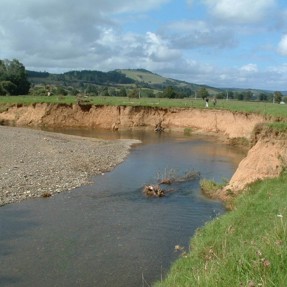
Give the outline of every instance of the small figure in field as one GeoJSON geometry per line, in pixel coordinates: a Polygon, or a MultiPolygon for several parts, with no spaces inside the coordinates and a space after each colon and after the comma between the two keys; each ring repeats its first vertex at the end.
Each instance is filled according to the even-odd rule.
{"type": "Polygon", "coordinates": [[[207,98],[205,98],[205,107],[208,108],[209,104],[208,106],[209,99],[207,98]]]}
{"type": "Polygon", "coordinates": [[[215,96],[213,99],[213,106],[215,107],[217,103],[217,100],[215,96]]]}

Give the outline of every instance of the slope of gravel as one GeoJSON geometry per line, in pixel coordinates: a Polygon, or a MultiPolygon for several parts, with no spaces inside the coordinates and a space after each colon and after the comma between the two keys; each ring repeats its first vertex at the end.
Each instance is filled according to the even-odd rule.
{"type": "Polygon", "coordinates": [[[56,193],[73,189],[89,182],[89,176],[99,174],[110,170],[125,159],[128,153],[131,145],[139,142],[134,140],[126,140],[108,141],[47,132],[23,128],[10,127],[0,126],[0,205],[20,201],[27,198],[45,196],[49,196],[56,193]]]}

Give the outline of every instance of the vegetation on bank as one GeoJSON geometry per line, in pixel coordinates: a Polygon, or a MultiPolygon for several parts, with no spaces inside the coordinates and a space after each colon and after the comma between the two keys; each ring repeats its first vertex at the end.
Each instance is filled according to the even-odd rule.
{"type": "Polygon", "coordinates": [[[157,287],[187,287],[191,286],[210,287],[250,286],[280,287],[286,286],[287,278],[286,268],[287,264],[287,194],[286,190],[287,184],[287,172],[283,173],[279,178],[262,181],[251,185],[247,191],[234,200],[234,210],[209,223],[199,229],[191,241],[190,252],[174,263],[165,280],[154,285],[157,287]]]}
{"type": "Polygon", "coordinates": [[[203,179],[201,179],[200,182],[200,187],[202,192],[206,195],[210,197],[218,190],[223,188],[226,184],[226,182],[222,183],[218,183],[213,180],[203,179]]]}

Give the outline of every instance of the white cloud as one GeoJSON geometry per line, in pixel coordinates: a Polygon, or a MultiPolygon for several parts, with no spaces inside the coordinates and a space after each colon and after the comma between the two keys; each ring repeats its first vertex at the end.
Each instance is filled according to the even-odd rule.
{"type": "MultiPolygon", "coordinates": [[[[114,68],[118,62],[125,63],[130,63],[130,55],[142,56],[142,44],[146,42],[142,37],[123,32],[117,17],[123,14],[132,13],[134,15],[156,9],[171,0],[116,0],[84,0],[80,1],[72,0],[48,0],[27,0],[23,1],[17,0],[2,0],[0,14],[0,29],[1,43],[0,58],[18,58],[29,68],[56,67],[60,70],[72,68],[76,69],[83,67],[91,69],[97,67],[101,70],[105,70],[111,67],[111,59],[115,60],[114,68]]],[[[168,56],[168,52],[161,47],[164,53],[168,56]]]]}
{"type": "Polygon", "coordinates": [[[219,19],[233,23],[239,24],[250,23],[254,23],[263,20],[266,15],[267,17],[270,12],[270,9],[274,8],[276,4],[276,0],[258,0],[254,1],[246,0],[201,0],[206,4],[210,10],[210,13],[219,19]]]}
{"type": "Polygon", "coordinates": [[[252,63],[245,65],[240,68],[240,71],[249,73],[253,73],[258,72],[258,69],[256,64],[250,64],[252,63]]]}
{"type": "MultiPolygon", "coordinates": [[[[0,20],[0,37],[1,41],[0,58],[18,58],[28,69],[61,72],[74,69],[91,69],[107,71],[119,68],[145,68],[163,75],[192,82],[220,86],[253,86],[275,85],[276,80],[284,87],[287,74],[286,65],[261,72],[255,64],[262,52],[258,45],[270,44],[273,49],[265,50],[264,57],[259,59],[265,67],[268,60],[274,61],[274,38],[278,36],[278,28],[267,34],[266,27],[270,27],[269,20],[275,22],[272,12],[276,0],[257,0],[252,2],[248,0],[201,0],[209,10],[209,16],[195,0],[177,2],[170,0],[84,0],[80,1],[74,0],[1,0],[0,20]],[[174,9],[173,3],[186,8],[188,4],[192,9],[187,9],[186,13],[200,12],[194,17],[184,13],[185,20],[169,9],[174,9]],[[251,63],[236,69],[227,67],[236,65],[237,58],[242,62],[251,63]],[[266,20],[258,25],[236,25],[239,24],[253,24],[263,19],[266,20]],[[147,13],[151,10],[156,11],[157,18],[147,13]],[[267,40],[262,41],[261,32],[267,40]],[[252,51],[256,51],[257,58],[253,56],[252,51]],[[173,5],[166,5],[169,1],[173,5]],[[251,35],[255,35],[250,42],[251,35]]],[[[278,52],[287,56],[287,33],[278,45],[278,52]]],[[[287,26],[286,17],[282,17],[278,26],[283,31],[287,26]]],[[[287,13],[284,9],[276,15],[287,13]]]]}
{"type": "Polygon", "coordinates": [[[236,43],[235,38],[232,31],[223,27],[217,27],[210,24],[204,21],[190,21],[184,20],[171,23],[165,27],[163,34],[170,41],[173,46],[179,49],[190,49],[200,47],[218,48],[233,47],[236,43]]]}
{"type": "Polygon", "coordinates": [[[155,33],[149,32],[146,35],[146,41],[144,47],[147,56],[152,59],[156,62],[169,61],[171,61],[180,57],[180,53],[178,50],[169,48],[168,46],[168,42],[164,40],[158,35],[155,34],[155,33]]]}
{"type": "Polygon", "coordinates": [[[287,34],[285,35],[284,35],[281,39],[279,43],[278,48],[279,53],[285,56],[287,56],[287,34]]]}

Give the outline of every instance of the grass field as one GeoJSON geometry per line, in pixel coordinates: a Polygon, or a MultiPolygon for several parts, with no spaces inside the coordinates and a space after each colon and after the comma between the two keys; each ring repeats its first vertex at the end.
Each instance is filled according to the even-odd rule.
{"type": "Polygon", "coordinates": [[[253,184],[249,191],[235,200],[235,209],[215,220],[206,224],[203,228],[199,229],[190,244],[191,250],[174,264],[166,279],[154,285],[158,287],[188,287],[192,286],[207,287],[254,286],[273,287],[285,287],[287,283],[287,205],[287,173],[277,179],[267,180],[253,184]]]}
{"type": "MultiPolygon", "coordinates": [[[[90,97],[89,99],[92,104],[99,105],[112,105],[116,106],[120,105],[131,106],[138,106],[159,107],[163,108],[176,107],[182,108],[189,107],[201,109],[205,109],[205,102],[201,99],[188,98],[184,99],[149,98],[139,98],[141,99],[114,97],[90,97]]],[[[228,110],[236,112],[255,113],[279,118],[283,119],[287,118],[287,105],[258,102],[249,102],[230,100],[218,100],[215,107],[210,103],[209,109],[217,109],[228,110]]],[[[21,104],[28,105],[34,103],[62,103],[71,104],[77,102],[77,98],[73,96],[53,96],[49,97],[45,96],[40,97],[30,96],[2,96],[0,99],[0,104],[4,105],[21,104]]]]}

